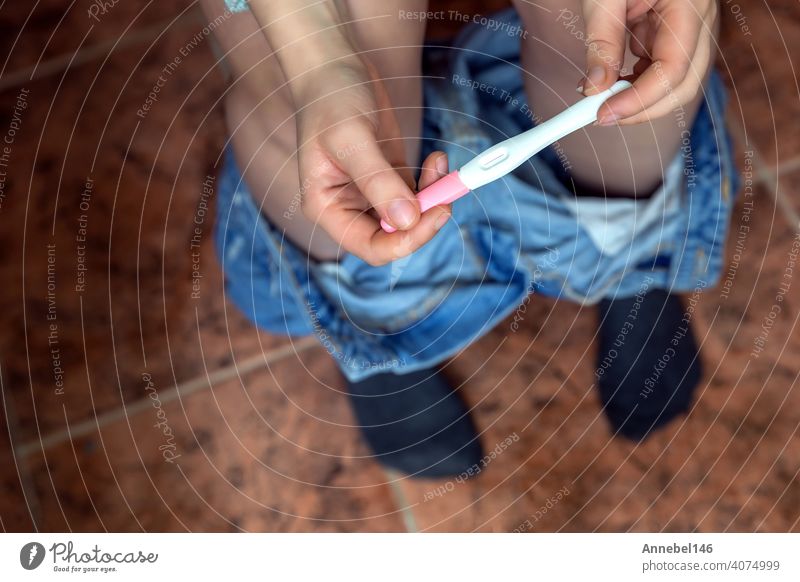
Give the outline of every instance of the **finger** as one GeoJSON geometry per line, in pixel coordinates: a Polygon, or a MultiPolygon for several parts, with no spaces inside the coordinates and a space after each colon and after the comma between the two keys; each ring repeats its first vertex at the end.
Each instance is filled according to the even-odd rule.
{"type": "Polygon", "coordinates": [[[633,69],[633,77],[636,78],[640,77],[648,67],[652,65],[652,61],[646,58],[642,58],[635,63],[633,69]]]}
{"type": "Polygon", "coordinates": [[[644,18],[634,23],[630,27],[630,38],[629,45],[632,53],[641,59],[650,59],[650,53],[649,51],[650,43],[648,43],[648,32],[650,28],[646,18],[644,18]]]}
{"type": "Polygon", "coordinates": [[[609,125],[643,112],[674,92],[683,81],[688,73],[697,48],[701,31],[702,21],[690,5],[680,4],[668,7],[661,15],[662,20],[656,32],[651,53],[653,62],[635,82],[632,88],[612,97],[598,110],[598,124],[609,125]]]}
{"type": "Polygon", "coordinates": [[[367,261],[374,265],[382,265],[406,256],[412,253],[431,240],[436,233],[443,227],[450,218],[451,214],[449,207],[443,206],[437,206],[425,212],[421,217],[418,223],[411,229],[404,231],[399,231],[389,234],[379,228],[373,235],[370,242],[370,255],[367,261]]]}
{"type": "MultiPolygon", "coordinates": [[[[448,167],[447,155],[442,152],[434,152],[427,157],[422,166],[418,188],[418,200],[423,190],[434,183],[441,178],[447,175],[448,167]]],[[[391,233],[396,231],[391,226],[381,221],[381,227],[387,232],[391,233]]],[[[438,204],[450,211],[450,204],[438,204]]],[[[421,204],[422,208],[426,205],[421,204]]]]}
{"type": "Polygon", "coordinates": [[[693,101],[701,88],[710,65],[711,57],[711,37],[701,40],[691,66],[690,72],[678,87],[666,97],[650,107],[639,113],[619,121],[619,125],[629,125],[655,119],[663,116],[693,101]]]}
{"type": "Polygon", "coordinates": [[[418,189],[422,190],[448,174],[448,160],[447,155],[443,152],[433,152],[427,157],[423,163],[418,184],[418,189]]]}
{"type": "Polygon", "coordinates": [[[651,11],[653,7],[657,2],[659,0],[643,0],[633,3],[627,8],[627,21],[632,22],[641,18],[651,11]]]}
{"type": "MultiPolygon", "coordinates": [[[[410,254],[429,241],[451,216],[447,207],[435,207],[426,212],[412,228],[405,231],[397,231],[391,234],[384,232],[375,218],[365,211],[332,203],[327,210],[321,213],[318,223],[344,250],[357,256],[373,266],[382,265],[410,254]]],[[[345,189],[356,189],[351,183],[345,189]]]]}
{"type": "Polygon", "coordinates": [[[366,119],[355,119],[327,131],[323,138],[323,142],[329,153],[344,172],[354,181],[361,193],[384,220],[401,230],[409,229],[418,221],[420,212],[413,192],[407,183],[386,159],[376,140],[374,128],[366,119]]]}
{"type": "Polygon", "coordinates": [[[626,42],[626,0],[586,0],[583,5],[583,12],[586,22],[587,44],[587,65],[583,88],[584,95],[591,95],[604,90],[611,86],[618,78],[624,57],[626,42]]]}

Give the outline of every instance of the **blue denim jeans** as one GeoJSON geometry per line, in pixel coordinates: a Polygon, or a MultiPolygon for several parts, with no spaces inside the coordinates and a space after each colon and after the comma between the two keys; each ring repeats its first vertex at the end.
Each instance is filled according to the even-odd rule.
{"type": "MultiPolygon", "coordinates": [[[[604,298],[632,296],[645,287],[687,292],[715,285],[723,267],[723,252],[736,184],[736,175],[724,121],[724,88],[715,73],[704,88],[705,99],[693,126],[687,129],[682,149],[666,170],[661,188],[650,199],[638,200],[575,197],[558,178],[556,153],[551,149],[531,159],[512,175],[481,188],[453,204],[453,217],[431,242],[410,256],[383,267],[372,267],[351,254],[336,262],[316,262],[295,246],[260,212],[265,200],[254,198],[247,188],[229,152],[219,182],[216,245],[225,275],[227,296],[257,325],[275,334],[316,335],[349,379],[356,381],[382,371],[401,373],[433,366],[459,352],[513,312],[531,292],[588,304],[604,298]]],[[[519,39],[472,24],[463,31],[451,48],[426,49],[426,65],[423,157],[435,149],[448,152],[451,167],[458,167],[494,143],[532,127],[536,105],[527,105],[519,67],[519,39]],[[497,90],[475,90],[482,84],[497,90]]],[[[519,24],[516,13],[510,9],[493,17],[512,26],[519,24]]]]}

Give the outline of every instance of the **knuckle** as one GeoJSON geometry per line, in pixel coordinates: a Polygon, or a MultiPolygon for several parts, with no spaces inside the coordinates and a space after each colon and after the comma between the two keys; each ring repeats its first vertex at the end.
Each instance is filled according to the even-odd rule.
{"type": "Polygon", "coordinates": [[[397,241],[393,246],[391,250],[391,260],[396,260],[407,256],[413,252],[418,245],[416,243],[416,238],[412,232],[404,231],[397,232],[397,241]]]}
{"type": "Polygon", "coordinates": [[[620,43],[610,40],[606,37],[592,37],[589,41],[589,47],[591,51],[593,49],[596,50],[602,49],[607,50],[615,50],[620,47],[620,43]]]}
{"type": "Polygon", "coordinates": [[[335,155],[339,152],[347,152],[357,147],[353,139],[354,136],[361,136],[361,141],[364,141],[364,133],[371,131],[367,120],[360,118],[346,119],[327,128],[322,135],[322,142],[329,151],[331,153],[335,155]]]}
{"type": "Polygon", "coordinates": [[[682,82],[685,78],[689,65],[688,61],[682,60],[678,61],[655,61],[653,65],[658,83],[666,92],[673,92],[679,90],[682,82]]]}
{"type": "Polygon", "coordinates": [[[690,72],[692,66],[692,62],[690,57],[687,55],[679,61],[676,70],[677,70],[676,75],[678,78],[675,82],[679,82],[684,80],[690,72]]]}
{"type": "Polygon", "coordinates": [[[700,92],[700,85],[696,83],[692,83],[682,91],[682,97],[684,102],[687,103],[692,101],[696,99],[700,92]]]}
{"type": "Polygon", "coordinates": [[[603,38],[594,38],[589,41],[587,46],[589,55],[593,56],[599,59],[612,59],[619,60],[620,55],[624,52],[624,44],[607,40],[603,38]]]}
{"type": "Polygon", "coordinates": [[[328,146],[335,146],[339,143],[346,141],[348,136],[348,124],[345,122],[338,122],[324,129],[321,135],[323,143],[328,146]]]}
{"type": "MultiPolygon", "coordinates": [[[[359,190],[366,196],[370,197],[378,193],[382,193],[384,189],[380,187],[383,179],[382,171],[373,169],[364,173],[359,179],[359,190]]],[[[373,199],[372,202],[376,202],[373,199]]]]}
{"type": "Polygon", "coordinates": [[[368,253],[361,257],[366,263],[372,267],[380,267],[386,265],[389,261],[384,258],[377,255],[373,253],[368,253]]]}

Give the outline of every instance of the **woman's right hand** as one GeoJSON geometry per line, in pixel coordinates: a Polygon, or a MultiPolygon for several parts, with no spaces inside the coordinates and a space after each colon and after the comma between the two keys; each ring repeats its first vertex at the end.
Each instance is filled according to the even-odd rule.
{"type": "MultiPolygon", "coordinates": [[[[301,205],[305,215],[324,230],[345,250],[373,265],[382,265],[409,254],[430,240],[450,216],[449,207],[432,208],[421,216],[413,188],[412,170],[407,164],[396,118],[385,90],[370,64],[358,54],[346,24],[348,16],[340,11],[338,3],[315,0],[250,0],[250,5],[281,65],[294,101],[296,116],[301,205]],[[391,234],[385,233],[379,225],[382,218],[399,230],[391,234]]],[[[447,173],[447,160],[443,153],[434,153],[425,161],[419,186],[424,187],[447,173]]]]}
{"type": "MultiPolygon", "coordinates": [[[[301,206],[306,217],[320,226],[344,249],[372,265],[381,265],[410,254],[430,240],[451,215],[449,207],[432,208],[421,216],[415,196],[412,171],[405,159],[405,151],[395,115],[383,86],[368,63],[355,56],[325,65],[306,82],[296,98],[301,206]],[[391,234],[385,233],[379,225],[382,218],[399,230],[391,234]]],[[[424,161],[419,188],[425,187],[448,172],[446,154],[437,151],[424,161]]]]}

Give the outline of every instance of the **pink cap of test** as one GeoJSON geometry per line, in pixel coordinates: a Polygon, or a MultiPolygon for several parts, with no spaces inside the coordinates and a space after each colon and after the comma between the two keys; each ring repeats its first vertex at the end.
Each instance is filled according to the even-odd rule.
{"type": "MultiPolygon", "coordinates": [[[[422,213],[436,206],[449,204],[468,193],[470,190],[461,180],[457,171],[453,171],[418,193],[417,198],[422,213]]],[[[381,226],[386,233],[394,233],[396,229],[381,219],[381,226]]]]}

